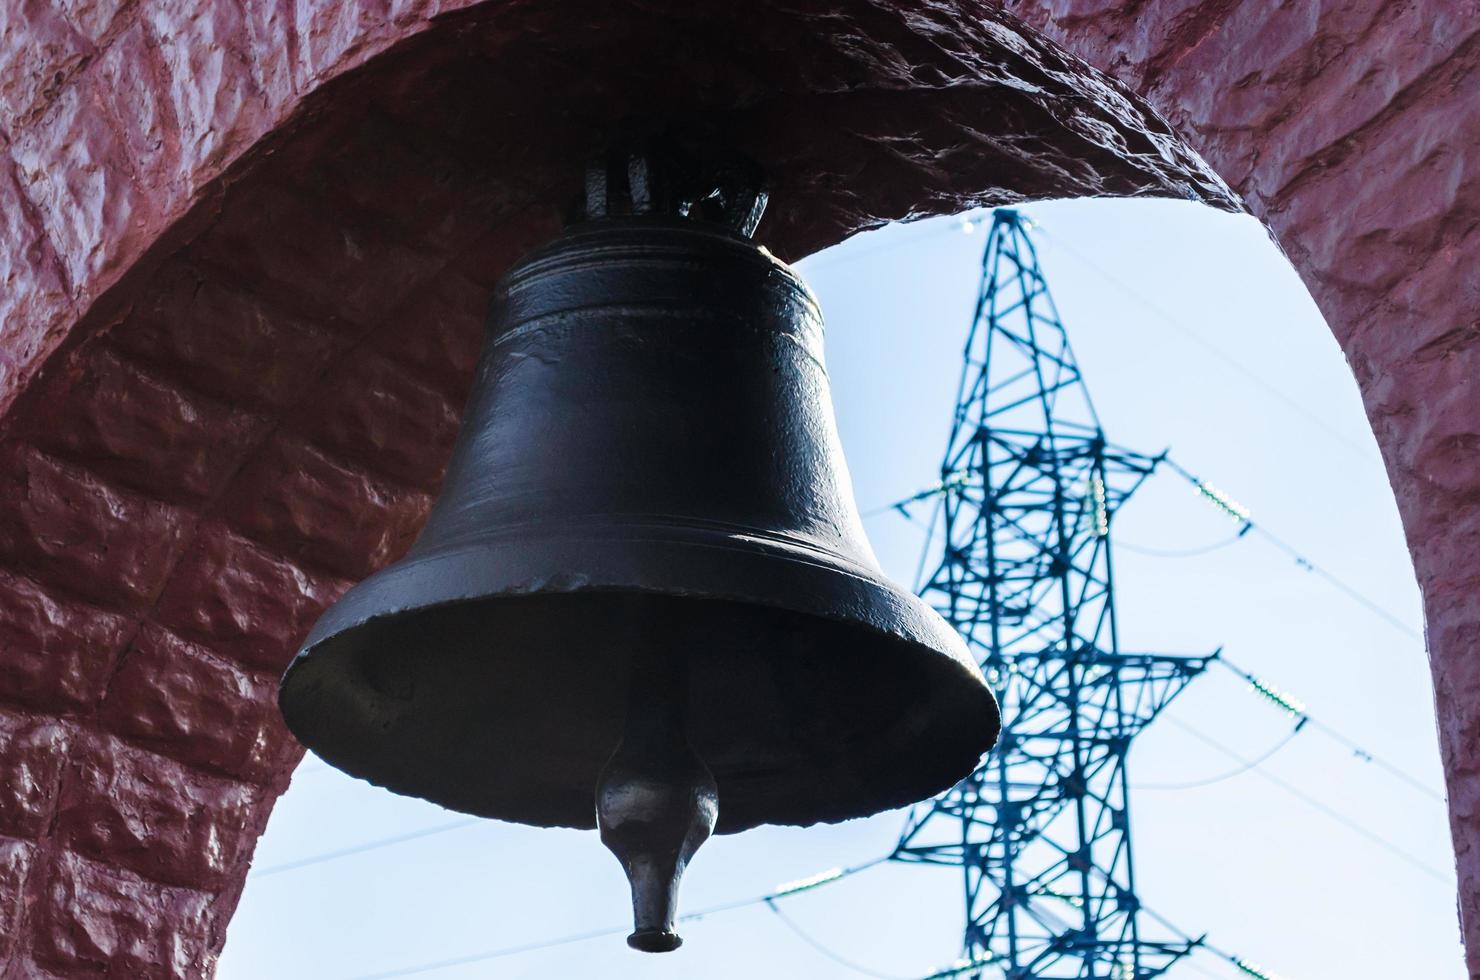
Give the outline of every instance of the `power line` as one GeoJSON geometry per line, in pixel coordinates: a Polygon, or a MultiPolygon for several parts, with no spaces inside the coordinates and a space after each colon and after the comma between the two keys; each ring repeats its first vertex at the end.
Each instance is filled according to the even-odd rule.
{"type": "MultiPolygon", "coordinates": [[[[1324,430],[1338,441],[1371,463],[1382,464],[1366,448],[1359,446],[1329,424],[1226,352],[1186,328],[1172,316],[1149,299],[1081,254],[1039,225],[1035,223],[1037,230],[1064,251],[1113,284],[1165,322],[1176,328],[1187,337],[1233,367],[1260,387],[1274,395],[1298,413],[1324,430]]],[[[1423,636],[1400,618],[1323,568],[1314,564],[1286,542],[1258,524],[1248,521],[1248,526],[1289,555],[1303,568],[1321,577],[1397,629],[1422,642],[1423,636]]],[[[1207,485],[1169,458],[1169,466],[1200,489],[1207,485]]]]}
{"type": "MultiPolygon", "coordinates": [[[[1085,268],[1102,278],[1186,339],[1275,397],[1299,415],[1371,465],[1382,466],[1382,460],[1318,415],[1217,344],[1207,340],[1124,280],[1090,259],[1037,221],[1024,215],[1022,220],[1085,268]]],[[[968,212],[953,221],[914,235],[867,249],[857,249],[847,255],[819,256],[809,269],[848,264],[950,234],[972,234],[989,212],[968,212]]]]}
{"type": "MultiPolygon", "coordinates": [[[[1369,448],[1361,445],[1224,349],[1202,337],[1148,297],[1053,234],[1041,223],[1024,215],[1022,220],[1069,256],[1112,285],[1186,339],[1272,395],[1369,464],[1383,466],[1381,459],[1373,455],[1369,448]]],[[[972,234],[989,212],[976,211],[957,216],[955,220],[919,234],[866,249],[858,249],[837,256],[821,256],[810,266],[809,271],[849,263],[914,245],[949,234],[972,234]]],[[[865,516],[882,513],[881,509],[865,516]]]]}
{"type": "Polygon", "coordinates": [[[1238,542],[1244,535],[1240,533],[1206,545],[1184,549],[1166,549],[1150,547],[1127,542],[1117,536],[1115,543],[1116,547],[1138,554],[1161,558],[1187,558],[1205,555],[1221,549],[1238,542]]]}
{"type": "Polygon", "coordinates": [[[782,912],[773,899],[764,902],[780,921],[801,940],[819,954],[834,963],[859,974],[881,980],[908,980],[908,978],[876,971],[844,958],[818,941],[804,930],[793,920],[782,912]]]}
{"type": "MultiPolygon", "coordinates": [[[[883,862],[878,860],[845,869],[835,869],[781,885],[769,894],[706,908],[680,917],[684,921],[765,903],[792,932],[823,956],[862,975],[894,980],[903,980],[856,964],[822,945],[777,907],[776,900],[838,881],[883,862]]],[[[1169,789],[1194,788],[1251,771],[1290,741],[1307,723],[1320,728],[1349,747],[1363,759],[1380,765],[1426,794],[1440,800],[1431,790],[1301,710],[1301,724],[1262,756],[1249,761],[1222,744],[1174,718],[1170,720],[1190,734],[1242,763],[1239,768],[1209,780],[1173,785],[1151,784],[1135,788],[1169,789]]],[[[626,927],[610,927],[453,958],[363,977],[356,980],[379,980],[428,972],[625,933],[626,927]]],[[[263,877],[467,827],[484,821],[469,818],[273,866],[252,873],[249,877],[263,877]]],[[[1440,872],[1380,836],[1355,823],[1283,781],[1264,772],[1259,773],[1314,808],[1440,880],[1448,881],[1440,872]]],[[[1272,689],[1243,668],[1218,658],[1230,671],[1265,692],[1272,689]]],[[[1203,943],[1209,952],[1224,958],[1248,975],[1247,962],[1203,943]]],[[[1193,938],[1148,909],[1147,913],[1188,940],[1193,938]]],[[[1299,702],[1270,698],[1288,710],[1299,702]]]]}
{"type": "MultiPolygon", "coordinates": [[[[1135,785],[1136,790],[1181,790],[1199,788],[1237,777],[1256,768],[1272,757],[1308,726],[1320,732],[1350,750],[1354,758],[1364,763],[1376,766],[1427,798],[1442,804],[1445,800],[1444,796],[1335,728],[1308,713],[1304,704],[1286,695],[1245,668],[1221,656],[1214,660],[1231,673],[1249,683],[1252,690],[1299,720],[1296,727],[1267,751],[1251,760],[1244,760],[1238,767],[1212,777],[1181,783],[1148,783],[1135,785]]],[[[264,878],[429,837],[462,829],[484,822],[476,816],[462,819],[318,854],[252,871],[248,877],[252,879],[264,878]]],[[[835,870],[814,878],[791,883],[782,894],[790,895],[837,879],[833,876],[842,872],[835,870]]]]}
{"type": "Polygon", "coordinates": [[[619,935],[629,930],[624,926],[587,931],[556,938],[472,954],[465,956],[429,962],[385,972],[357,976],[353,980],[387,980],[391,978],[427,973],[529,952],[544,950],[610,936],[619,935]]]}
{"type": "MultiPolygon", "coordinates": [[[[984,216],[984,212],[974,211],[958,216],[953,220],[907,237],[877,244],[870,248],[853,248],[842,254],[809,256],[796,263],[809,276],[820,270],[839,265],[844,265],[932,240],[949,234],[970,235],[975,231],[978,221],[984,216]]],[[[909,223],[894,222],[890,224],[896,226],[909,223]]]]}
{"type": "MultiPolygon", "coordinates": [[[[1165,557],[1182,557],[1213,550],[1231,544],[1252,532],[1260,536],[1293,559],[1298,566],[1318,576],[1394,628],[1410,638],[1423,642],[1422,634],[1407,624],[1403,619],[1305,555],[1292,545],[1253,520],[1248,511],[1211,484],[1203,480],[1168,456],[1163,455],[1160,460],[1172,471],[1187,481],[1215,506],[1241,523],[1240,531],[1228,540],[1184,553],[1166,553],[1165,557]]],[[[907,509],[910,504],[929,499],[938,499],[952,488],[952,481],[944,480],[939,484],[897,501],[866,512],[866,516],[874,516],[893,510],[914,521],[907,509]]],[[[1132,551],[1152,549],[1139,549],[1117,539],[1116,544],[1132,551]]]]}
{"type": "Polygon", "coordinates": [[[1260,525],[1254,525],[1252,529],[1295,560],[1297,565],[1325,580],[1369,611],[1409,637],[1423,643],[1423,634],[1410,626],[1396,615],[1327,570],[1299,554],[1293,547],[1260,525]]]}
{"type": "MultiPolygon", "coordinates": [[[[1163,458],[1168,467],[1191,484],[1212,503],[1242,523],[1239,537],[1253,530],[1295,559],[1298,565],[1318,575],[1395,628],[1416,639],[1423,639],[1395,615],[1305,556],[1292,546],[1255,523],[1247,510],[1170,458],[1163,458]]],[[[1173,722],[1241,763],[1240,769],[1215,777],[1216,781],[1252,771],[1440,881],[1448,883],[1446,875],[1386,839],[1359,825],[1285,781],[1256,767],[1288,741],[1288,737],[1262,758],[1251,761],[1174,718],[1173,722]]],[[[1431,799],[1443,802],[1443,797],[1330,726],[1311,718],[1302,705],[1297,708],[1287,703],[1282,706],[1308,721],[1310,725],[1349,748],[1358,758],[1378,766],[1431,799]]],[[[911,503],[933,498],[937,501],[948,491],[951,482],[948,478],[934,487],[911,496],[893,506],[904,509],[911,503]]],[[[1247,680],[1268,697],[1273,689],[1242,668],[1219,657],[1219,662],[1247,680]]]]}
{"type": "MultiPolygon", "coordinates": [[[[1257,980],[1279,980],[1274,975],[1241,956],[1220,948],[1208,941],[1207,935],[1194,937],[1154,910],[1143,906],[1142,911],[1151,918],[1192,945],[1194,950],[1200,950],[1224,960],[1242,973],[1257,980]]],[[[1207,975],[1207,971],[1200,971],[1207,975]]]]}
{"type": "Polygon", "coordinates": [[[1413,777],[1401,768],[1383,759],[1331,726],[1312,716],[1305,708],[1304,704],[1282,693],[1244,668],[1221,657],[1216,661],[1230,672],[1248,682],[1253,690],[1300,720],[1292,736],[1307,725],[1349,749],[1355,758],[1362,762],[1376,766],[1431,800],[1443,804],[1445,800],[1444,796],[1413,777]]]}
{"type": "MultiPolygon", "coordinates": [[[[457,957],[411,965],[383,972],[356,976],[352,980],[386,980],[430,972],[568,945],[627,932],[629,927],[622,926],[588,931],[540,941],[493,949],[457,957]]],[[[770,904],[780,899],[851,877],[885,862],[888,858],[883,857],[849,867],[832,869],[819,875],[780,885],[769,893],[712,906],[679,916],[678,921],[694,921],[708,916],[762,904],[770,904]]]]}
{"type": "Polygon", "coordinates": [[[1224,980],[1223,976],[1214,973],[1206,969],[1189,959],[1181,961],[1179,965],[1185,966],[1185,968],[1196,972],[1205,977],[1213,978],[1211,980],[1224,980]]]}
{"type": "Polygon", "coordinates": [[[967,474],[957,473],[927,488],[899,500],[873,508],[865,512],[860,516],[867,518],[879,515],[888,511],[894,511],[907,519],[912,519],[907,507],[913,503],[928,499],[935,499],[946,492],[966,486],[968,482],[967,474]]]}
{"type": "Polygon", "coordinates": [[[1038,225],[1039,232],[1065,253],[1117,288],[1179,334],[1283,402],[1295,412],[1324,431],[1335,440],[1370,464],[1381,466],[1381,460],[1374,457],[1369,449],[1360,445],[1222,348],[1205,339],[1181,323],[1178,319],[1147,297],[1042,227],[1038,225]]]}
{"type": "MultiPolygon", "coordinates": [[[[1294,547],[1255,522],[1248,511],[1168,456],[1162,461],[1174,472],[1190,483],[1209,501],[1242,523],[1241,529],[1232,540],[1236,540],[1252,530],[1292,557],[1299,566],[1318,575],[1389,624],[1412,638],[1422,641],[1422,636],[1395,615],[1332,573],[1307,558],[1294,547]]],[[[1383,760],[1342,733],[1309,715],[1302,705],[1283,700],[1273,693],[1274,689],[1245,669],[1224,658],[1218,658],[1221,665],[1249,682],[1254,689],[1301,719],[1300,726],[1306,723],[1347,747],[1358,759],[1375,765],[1432,800],[1443,803],[1444,797],[1396,766],[1383,760]]]]}
{"type": "MultiPolygon", "coordinates": [[[[1303,790],[1263,769],[1251,768],[1250,771],[1305,803],[1309,806],[1438,881],[1448,885],[1451,877],[1397,845],[1387,838],[1357,823],[1303,790]]],[[[1242,763],[1250,763],[1248,759],[1217,740],[1175,717],[1168,717],[1167,721],[1218,751],[1242,763]]]]}
{"type": "MultiPolygon", "coordinates": [[[[777,903],[780,899],[842,880],[886,862],[889,858],[878,858],[847,868],[835,869],[779,886],[770,893],[708,907],[679,917],[679,921],[694,921],[707,916],[763,904],[801,940],[825,958],[851,971],[880,980],[907,980],[902,977],[873,970],[842,956],[821,943],[781,910],[777,903]]],[[[540,951],[621,934],[627,931],[627,926],[603,928],[436,961],[427,962],[384,972],[357,976],[352,980],[388,980],[532,952],[540,951]]],[[[1201,948],[1238,966],[1244,961],[1207,943],[1206,936],[1195,938],[1150,909],[1145,909],[1147,914],[1197,948],[1201,948]]],[[[932,978],[956,975],[960,968],[933,973],[932,978]]],[[[981,962],[965,968],[976,969],[989,964],[981,962]]]]}
{"type": "Polygon", "coordinates": [[[485,822],[481,818],[469,817],[455,821],[318,854],[252,871],[248,875],[248,879],[259,879],[396,845],[473,826],[485,822]]]}
{"type": "Polygon", "coordinates": [[[1318,731],[1347,748],[1358,761],[1376,766],[1427,798],[1441,804],[1445,802],[1444,796],[1418,780],[1398,766],[1388,762],[1341,732],[1311,715],[1303,703],[1222,656],[1214,661],[1250,685],[1249,689],[1296,719],[1295,727],[1271,748],[1253,760],[1234,769],[1216,776],[1189,782],[1136,784],[1135,789],[1164,790],[1191,789],[1213,784],[1238,776],[1264,763],[1286,745],[1298,734],[1308,728],[1318,731]]]}
{"type": "Polygon", "coordinates": [[[1244,534],[1251,530],[1290,556],[1298,566],[1320,577],[1396,629],[1413,639],[1423,642],[1423,636],[1396,615],[1337,576],[1303,555],[1298,549],[1251,519],[1248,510],[1232,502],[1226,495],[1179,464],[1176,460],[1167,457],[1162,460],[1168,468],[1188,482],[1215,505],[1237,519],[1241,520],[1244,527],[1239,534],[1244,534]]]}
{"type": "Polygon", "coordinates": [[[1135,783],[1132,788],[1137,791],[1146,790],[1182,790],[1205,787],[1237,777],[1263,764],[1288,744],[1300,731],[1298,725],[1266,751],[1252,760],[1233,769],[1211,777],[1180,783],[1135,783]]]}
{"type": "MultiPolygon", "coordinates": [[[[1154,910],[1145,906],[1140,906],[1140,910],[1176,936],[1187,946],[1189,952],[1201,951],[1225,962],[1241,973],[1256,980],[1277,980],[1277,978],[1243,957],[1220,948],[1209,941],[1207,934],[1194,936],[1154,910]]],[[[969,960],[962,960],[953,965],[930,974],[920,980],[952,980],[983,969],[996,966],[1001,958],[988,954],[969,960]]],[[[1173,967],[1184,964],[1202,974],[1220,980],[1215,975],[1184,958],[1177,961],[1173,967]]]]}

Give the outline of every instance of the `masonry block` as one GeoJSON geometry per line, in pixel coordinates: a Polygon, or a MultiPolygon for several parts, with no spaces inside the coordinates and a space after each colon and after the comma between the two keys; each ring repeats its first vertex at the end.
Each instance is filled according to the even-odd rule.
{"type": "Polygon", "coordinates": [[[133,627],[126,618],[78,601],[52,595],[36,582],[0,570],[0,699],[52,712],[82,712],[100,702],[106,685],[133,627]]]}
{"type": "MultiPolygon", "coordinates": [[[[486,323],[493,296],[492,288],[462,275],[451,274],[440,279],[436,289],[428,291],[426,301],[407,314],[406,323],[389,324],[374,332],[369,345],[392,362],[404,366],[435,387],[460,414],[465,404],[476,366],[484,344],[486,323]]],[[[505,261],[489,272],[500,273],[510,265],[505,261]]]]}
{"type": "Polygon", "coordinates": [[[7,245],[0,251],[0,328],[0,348],[7,353],[0,361],[0,392],[7,391],[14,380],[14,365],[28,361],[51,348],[64,332],[64,319],[72,306],[62,276],[62,266],[29,200],[17,182],[16,169],[9,160],[0,158],[0,241],[7,245]]]}
{"type": "Polygon", "coordinates": [[[202,527],[176,574],[161,597],[154,617],[159,624],[179,635],[205,645],[219,655],[254,670],[282,672],[321,611],[348,588],[349,582],[311,573],[228,530],[216,521],[202,527]]]}
{"type": "Polygon", "coordinates": [[[87,89],[94,102],[98,101],[99,86],[112,96],[103,98],[127,152],[127,164],[140,183],[152,189],[162,188],[182,178],[181,144],[175,114],[159,82],[165,71],[158,47],[143,24],[131,17],[114,40],[100,55],[87,89]]]}
{"type": "Polygon", "coordinates": [[[47,717],[2,712],[0,716],[0,834],[12,837],[37,839],[45,835],[58,806],[60,779],[71,748],[73,733],[67,726],[47,717]]]}
{"type": "Polygon", "coordinates": [[[50,402],[57,407],[20,432],[41,449],[81,466],[102,479],[158,500],[199,503],[216,491],[237,468],[250,447],[261,438],[269,424],[267,419],[197,395],[146,371],[100,344],[87,352],[79,369],[53,387],[66,383],[67,396],[58,395],[50,402]]]}
{"type": "Polygon", "coordinates": [[[0,6],[0,128],[12,132],[31,121],[64,86],[67,78],[84,63],[93,48],[86,39],[80,36],[57,5],[49,0],[11,0],[0,6]]]}
{"type": "Polygon", "coordinates": [[[295,419],[294,429],[339,457],[393,481],[430,493],[437,489],[459,425],[461,406],[455,406],[435,387],[409,375],[388,358],[364,348],[345,358],[332,378],[295,419]]]}
{"type": "Polygon", "coordinates": [[[242,207],[234,221],[217,224],[199,243],[199,253],[245,281],[273,283],[276,300],[304,316],[332,324],[366,327],[381,323],[421,284],[430,280],[445,262],[445,258],[397,240],[395,229],[370,217],[347,215],[291,186],[264,184],[252,188],[249,206],[242,207]]]}
{"type": "Polygon", "coordinates": [[[36,845],[28,841],[4,837],[0,837],[0,963],[11,963],[25,909],[25,895],[27,878],[37,849],[36,845]]]}
{"type": "Polygon", "coordinates": [[[272,120],[272,103],[264,95],[251,55],[261,53],[247,25],[265,3],[202,4],[191,0],[145,0],[140,6],[140,21],[149,31],[164,68],[156,90],[169,102],[175,124],[171,135],[179,147],[181,170],[190,175],[213,172],[226,160],[265,132],[272,120]]]}
{"type": "Polygon", "coordinates": [[[46,231],[55,244],[69,283],[113,278],[120,272],[122,261],[158,229],[158,202],[150,197],[131,165],[128,147],[107,107],[104,81],[96,64],[78,72],[86,80],[63,88],[37,121],[12,137],[11,152],[18,168],[20,184],[40,215],[46,231]]]}
{"type": "Polygon", "coordinates": [[[140,608],[151,602],[169,574],[188,534],[188,515],[179,508],[118,489],[93,474],[27,446],[11,444],[0,449],[0,496],[8,505],[0,509],[0,560],[54,588],[116,610],[140,608]]]}
{"type": "Polygon", "coordinates": [[[32,914],[27,942],[38,965],[66,977],[97,976],[112,980],[197,980],[212,974],[219,947],[217,936],[225,924],[217,922],[210,895],[201,891],[163,885],[106,864],[65,851],[57,851],[43,872],[44,889],[32,914]]]}
{"type": "Polygon", "coordinates": [[[156,882],[205,889],[217,889],[250,851],[254,840],[246,834],[262,789],[235,779],[202,773],[180,762],[125,743],[108,735],[92,735],[79,745],[64,783],[57,817],[56,838],[67,849],[130,871],[156,882]]]}
{"type": "Polygon", "coordinates": [[[152,624],[144,625],[118,670],[99,715],[100,723],[110,732],[144,748],[203,770],[265,784],[295,761],[302,751],[285,727],[276,706],[277,675],[247,671],[152,624]]]}
{"type": "Polygon", "coordinates": [[[423,492],[388,485],[360,469],[335,460],[298,437],[282,433],[253,457],[221,503],[221,512],[234,529],[293,560],[324,569],[346,579],[359,580],[399,556],[410,546],[430,509],[431,497],[423,492]]]}
{"type": "Polygon", "coordinates": [[[160,271],[147,297],[106,340],[136,361],[180,384],[224,402],[261,411],[284,408],[303,398],[347,341],[333,331],[289,313],[267,296],[259,295],[233,284],[230,278],[214,270],[181,263],[160,271]]]}

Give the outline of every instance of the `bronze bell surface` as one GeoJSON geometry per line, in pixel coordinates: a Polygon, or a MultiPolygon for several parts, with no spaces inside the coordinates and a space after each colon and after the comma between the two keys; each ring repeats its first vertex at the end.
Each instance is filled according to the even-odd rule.
{"type": "Polygon", "coordinates": [[[863,533],[835,428],[816,301],[794,271],[733,230],[680,217],[647,215],[588,220],[516,265],[498,289],[474,388],[442,491],[417,542],[403,559],[356,586],[322,616],[283,680],[279,703],[292,730],[311,750],[347,773],[466,813],[536,825],[593,828],[622,861],[632,886],[636,928],[628,944],[651,952],[676,948],[676,889],[685,864],[710,832],[732,833],[763,824],[805,825],[863,816],[929,797],[970,772],[998,734],[997,705],[961,640],[932,608],[884,579],[863,533]]]}

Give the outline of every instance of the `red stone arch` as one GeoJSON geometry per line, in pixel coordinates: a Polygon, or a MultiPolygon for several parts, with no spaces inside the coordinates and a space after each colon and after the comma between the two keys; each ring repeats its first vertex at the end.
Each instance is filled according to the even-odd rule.
{"type": "MultiPolygon", "coordinates": [[[[776,199],[759,236],[783,255],[802,255],[883,220],[1045,196],[1162,194],[1237,207],[1229,191],[1141,100],[988,3],[862,0],[703,6],[661,3],[246,0],[15,0],[0,13],[0,277],[0,955],[6,976],[203,976],[219,950],[257,837],[300,752],[276,719],[274,680],[314,616],[352,581],[397,555],[418,528],[451,444],[492,282],[512,258],[554,230],[581,161],[624,118],[662,113],[697,131],[718,127],[768,167],[776,199]]],[[[1462,134],[1478,110],[1460,99],[1475,62],[1473,16],[1442,30],[1453,3],[1292,5],[1285,25],[1251,0],[1204,0],[1161,15],[1080,0],[1037,0],[1016,10],[1149,93],[1270,221],[1297,260],[1354,363],[1398,491],[1427,600],[1463,880],[1473,897],[1476,703],[1480,672],[1464,659],[1480,631],[1473,553],[1480,531],[1477,436],[1475,289],[1475,188],[1462,134]],[[1409,174],[1409,221],[1384,202],[1397,174],[1409,174]],[[1418,126],[1424,139],[1393,140],[1393,131],[1418,126]]]]}

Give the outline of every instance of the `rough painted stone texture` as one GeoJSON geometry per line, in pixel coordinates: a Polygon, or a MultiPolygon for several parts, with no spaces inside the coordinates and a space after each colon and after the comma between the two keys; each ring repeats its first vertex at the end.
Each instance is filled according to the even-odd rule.
{"type": "MultiPolygon", "coordinates": [[[[781,254],[800,255],[884,220],[1043,196],[1163,194],[1235,206],[1225,187],[1156,115],[1123,88],[1044,41],[994,4],[959,0],[774,0],[753,4],[500,0],[13,0],[0,10],[0,662],[0,976],[196,977],[210,974],[257,838],[298,754],[271,702],[277,674],[318,612],[352,582],[406,548],[438,484],[478,347],[480,321],[493,280],[517,254],[550,234],[570,202],[581,159],[624,117],[655,112],[696,139],[717,128],[768,167],[775,201],[760,236],[781,254]]],[[[1472,897],[1480,860],[1476,758],[1480,672],[1465,655],[1480,638],[1473,553],[1480,526],[1476,442],[1474,282],[1474,169],[1473,3],[1035,0],[1010,7],[1146,91],[1278,230],[1351,356],[1391,466],[1425,588],[1462,870],[1472,897]]]]}

